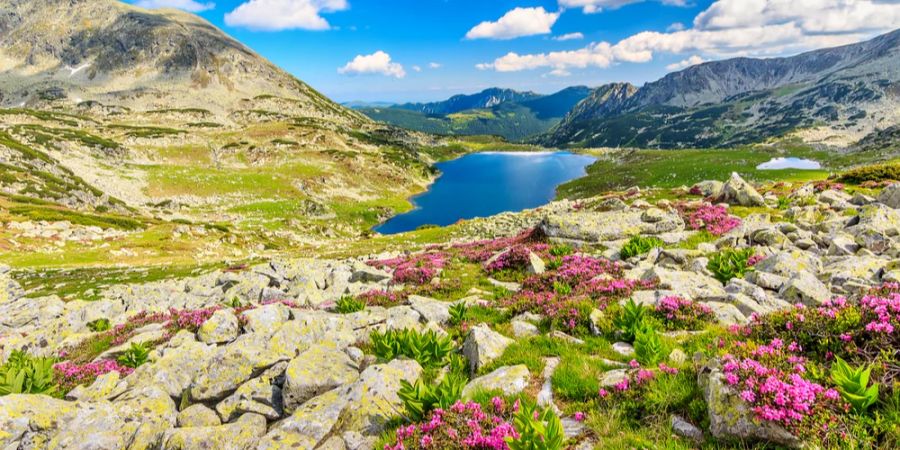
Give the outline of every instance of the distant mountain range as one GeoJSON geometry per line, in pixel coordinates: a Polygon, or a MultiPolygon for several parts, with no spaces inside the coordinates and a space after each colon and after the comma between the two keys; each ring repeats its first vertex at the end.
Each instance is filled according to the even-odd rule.
{"type": "Polygon", "coordinates": [[[542,95],[531,92],[521,92],[509,89],[491,88],[475,94],[454,96],[444,101],[428,103],[409,103],[385,107],[367,107],[357,108],[360,112],[376,120],[411,129],[431,133],[451,135],[478,135],[482,134],[499,135],[511,140],[518,140],[543,133],[551,129],[577,104],[591,93],[590,88],[583,86],[567,88],[551,95],[542,95]]]}
{"type": "Polygon", "coordinates": [[[861,43],[814,51],[787,58],[760,59],[738,58],[700,64],[669,75],[638,88],[624,82],[601,86],[577,106],[552,131],[534,140],[548,146],[617,146],[670,148],[730,146],[759,141],[800,130],[814,139],[834,139],[853,142],[900,121],[900,30],[861,43]]]}

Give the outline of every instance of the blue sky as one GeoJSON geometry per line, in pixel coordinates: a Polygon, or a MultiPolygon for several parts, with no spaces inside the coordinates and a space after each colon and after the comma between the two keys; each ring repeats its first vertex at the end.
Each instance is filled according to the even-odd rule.
{"type": "Polygon", "coordinates": [[[431,101],[496,86],[547,93],[574,85],[596,86],[610,81],[648,82],[693,63],[735,56],[779,56],[821,47],[855,42],[890,30],[900,22],[900,3],[881,0],[806,0],[801,10],[796,1],[774,0],[220,0],[130,0],[143,7],[178,7],[197,13],[270,60],[337,101],[431,101]]]}

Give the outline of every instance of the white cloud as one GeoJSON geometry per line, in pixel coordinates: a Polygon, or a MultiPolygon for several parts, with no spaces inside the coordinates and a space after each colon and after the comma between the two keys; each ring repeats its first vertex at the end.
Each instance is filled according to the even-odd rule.
{"type": "Polygon", "coordinates": [[[276,31],[291,29],[326,30],[332,27],[320,14],[344,10],[350,7],[347,0],[250,0],[241,4],[234,10],[224,16],[226,25],[244,27],[257,30],[276,31]]]}
{"type": "MultiPolygon", "coordinates": [[[[567,8],[581,8],[585,14],[590,14],[597,13],[604,10],[615,9],[631,4],[644,2],[646,0],[559,0],[560,7],[567,8]]],[[[658,0],[664,5],[684,7],[689,5],[688,0],[658,0]]]]}
{"type": "Polygon", "coordinates": [[[338,69],[338,73],[343,74],[379,74],[399,78],[403,78],[407,75],[401,64],[393,62],[390,55],[380,50],[370,55],[358,55],[344,66],[338,69]]]}
{"type": "Polygon", "coordinates": [[[414,72],[421,72],[422,70],[421,66],[415,65],[411,66],[411,67],[414,72]]]}
{"type": "Polygon", "coordinates": [[[551,33],[552,27],[561,14],[546,11],[542,6],[535,8],[516,8],[508,12],[496,22],[485,21],[472,28],[466,35],[466,39],[511,39],[519,37],[551,33]]]}
{"type": "Polygon", "coordinates": [[[680,70],[685,68],[705,62],[703,58],[698,55],[693,55],[693,56],[675,63],[667,65],[666,68],[667,70],[672,71],[680,70]]]}
{"type": "Polygon", "coordinates": [[[148,9],[171,8],[176,8],[191,12],[200,12],[212,9],[216,6],[211,2],[201,2],[193,0],[140,0],[135,3],[135,6],[148,9]]]}
{"type": "MultiPolygon", "coordinates": [[[[694,54],[717,58],[737,56],[772,56],[851,43],[894,29],[900,21],[900,0],[718,0],[695,18],[693,28],[662,33],[647,31],[633,35],[614,44],[607,42],[593,43],[579,50],[522,55],[515,53],[509,53],[489,63],[478,64],[478,68],[507,72],[543,68],[558,70],[593,67],[604,68],[618,62],[647,62],[652,60],[655,53],[694,54]]],[[[591,0],[560,0],[567,2],[598,3],[591,0]]]]}
{"type": "Polygon", "coordinates": [[[559,0],[560,7],[577,8],[582,8],[584,13],[589,14],[600,12],[604,9],[615,9],[630,4],[642,2],[644,0],[559,0]]]}
{"type": "Polygon", "coordinates": [[[427,66],[432,69],[438,69],[442,67],[442,64],[436,62],[432,62],[427,66]]]}
{"type": "Polygon", "coordinates": [[[680,31],[684,30],[686,28],[684,24],[680,22],[675,22],[668,26],[666,30],[667,32],[680,31]]]}
{"type": "Polygon", "coordinates": [[[569,33],[554,37],[553,39],[557,41],[561,41],[578,40],[584,39],[584,35],[580,32],[576,32],[572,33],[569,33]]]}

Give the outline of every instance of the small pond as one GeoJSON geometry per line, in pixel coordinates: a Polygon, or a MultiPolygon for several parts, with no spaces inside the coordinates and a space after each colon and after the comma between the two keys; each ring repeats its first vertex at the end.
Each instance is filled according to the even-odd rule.
{"type": "Polygon", "coordinates": [[[383,234],[394,234],[414,230],[423,225],[447,226],[463,219],[488,216],[507,211],[519,211],[540,206],[554,199],[556,188],[562,183],[584,176],[586,167],[595,161],[594,157],[564,152],[486,152],[467,155],[457,159],[436,164],[441,174],[428,191],[411,199],[415,207],[412,211],[394,217],[373,229],[383,234]]]}
{"type": "Polygon", "coordinates": [[[773,170],[788,169],[811,170],[821,169],[821,165],[819,162],[812,160],[793,157],[778,157],[770,160],[757,166],[757,170],[773,170]]]}

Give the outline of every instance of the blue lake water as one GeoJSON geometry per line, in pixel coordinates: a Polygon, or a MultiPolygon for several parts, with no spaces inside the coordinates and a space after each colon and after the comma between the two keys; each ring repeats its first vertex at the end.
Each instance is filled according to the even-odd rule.
{"type": "Polygon", "coordinates": [[[816,170],[821,168],[821,164],[813,160],[791,157],[778,157],[761,164],[756,167],[759,170],[772,170],[789,169],[812,170],[816,170]]]}
{"type": "Polygon", "coordinates": [[[567,181],[584,176],[586,167],[595,161],[593,157],[564,152],[516,153],[486,152],[471,154],[435,165],[442,173],[428,191],[413,198],[414,210],[394,217],[373,229],[383,234],[394,234],[414,230],[423,225],[450,225],[461,219],[488,216],[507,211],[518,211],[543,205],[554,199],[556,187],[567,181]]]}

